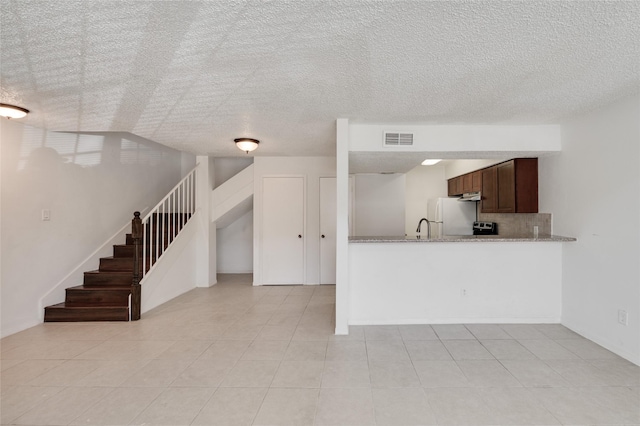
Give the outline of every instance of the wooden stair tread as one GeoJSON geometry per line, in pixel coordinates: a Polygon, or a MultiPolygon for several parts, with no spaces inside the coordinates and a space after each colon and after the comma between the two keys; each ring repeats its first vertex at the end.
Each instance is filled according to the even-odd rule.
{"type": "Polygon", "coordinates": [[[99,286],[85,286],[85,284],[67,288],[66,290],[79,291],[85,290],[90,291],[113,291],[126,292],[130,291],[128,286],[111,286],[107,285],[99,286]]]}
{"type": "Polygon", "coordinates": [[[133,277],[133,271],[105,271],[96,270],[92,271],[84,272],[84,281],[83,285],[87,287],[110,287],[125,287],[129,288],[131,286],[133,277]]]}
{"type": "Polygon", "coordinates": [[[45,307],[45,322],[71,322],[94,321],[129,321],[129,307],[109,306],[85,307],[71,306],[67,306],[66,301],[52,306],[45,307]]]}

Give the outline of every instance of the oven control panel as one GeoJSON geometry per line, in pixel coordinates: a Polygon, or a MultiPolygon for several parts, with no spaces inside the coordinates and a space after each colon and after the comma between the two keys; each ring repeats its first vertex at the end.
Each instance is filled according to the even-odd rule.
{"type": "Polygon", "coordinates": [[[498,233],[497,228],[497,224],[493,222],[480,222],[478,221],[473,223],[473,235],[497,235],[498,233]]]}

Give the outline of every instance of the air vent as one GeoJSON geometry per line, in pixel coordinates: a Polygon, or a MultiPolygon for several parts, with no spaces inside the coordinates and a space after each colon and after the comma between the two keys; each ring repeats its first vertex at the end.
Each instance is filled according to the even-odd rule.
{"type": "Polygon", "coordinates": [[[384,132],[384,146],[413,146],[413,133],[388,132],[384,132]]]}

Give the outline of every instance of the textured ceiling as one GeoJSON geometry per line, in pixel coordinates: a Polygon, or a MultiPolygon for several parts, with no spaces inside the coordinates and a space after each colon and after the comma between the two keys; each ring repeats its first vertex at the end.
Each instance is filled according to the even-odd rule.
{"type": "Polygon", "coordinates": [[[496,123],[556,123],[564,117],[605,104],[639,89],[640,66],[640,2],[519,1],[509,2],[366,1],[359,0],[191,1],[52,1],[4,0],[0,3],[1,101],[18,104],[33,110],[24,123],[61,131],[127,131],[183,151],[218,156],[244,155],[232,144],[233,137],[250,136],[263,141],[255,155],[333,155],[335,151],[335,119],[342,117],[360,122],[496,123]]]}

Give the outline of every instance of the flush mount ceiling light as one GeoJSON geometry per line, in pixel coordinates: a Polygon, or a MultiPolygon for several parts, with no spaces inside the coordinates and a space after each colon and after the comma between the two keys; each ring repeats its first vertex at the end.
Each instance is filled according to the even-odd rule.
{"type": "Polygon", "coordinates": [[[441,159],[426,159],[420,164],[428,166],[434,165],[441,161],[441,159]]]}
{"type": "Polygon", "coordinates": [[[29,112],[27,109],[20,107],[8,104],[0,103],[0,116],[5,117],[9,119],[17,119],[25,117],[29,112]]]}
{"type": "Polygon", "coordinates": [[[257,149],[259,142],[258,140],[250,138],[236,138],[238,139],[234,139],[234,141],[239,149],[246,152],[248,155],[248,153],[257,149]]]}

